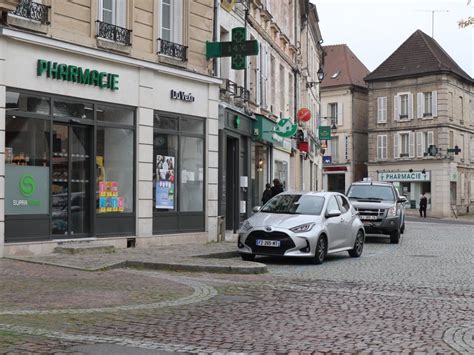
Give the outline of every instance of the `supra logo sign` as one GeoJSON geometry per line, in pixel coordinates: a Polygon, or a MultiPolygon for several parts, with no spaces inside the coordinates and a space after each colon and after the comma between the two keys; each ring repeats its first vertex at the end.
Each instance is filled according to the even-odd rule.
{"type": "Polygon", "coordinates": [[[35,180],[32,175],[26,174],[21,176],[20,181],[20,191],[25,197],[29,197],[30,196],[35,192],[36,186],[35,180]]]}

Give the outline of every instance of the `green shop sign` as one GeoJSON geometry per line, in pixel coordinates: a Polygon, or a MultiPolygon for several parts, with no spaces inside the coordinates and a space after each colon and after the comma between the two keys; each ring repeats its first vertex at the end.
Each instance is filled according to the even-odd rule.
{"type": "Polygon", "coordinates": [[[109,89],[115,91],[119,89],[118,84],[119,75],[111,73],[103,72],[91,69],[49,61],[38,59],[37,62],[37,76],[41,77],[43,75],[49,78],[71,82],[87,85],[96,86],[96,87],[109,89]]]}
{"type": "Polygon", "coordinates": [[[331,127],[329,126],[320,126],[319,129],[319,139],[322,140],[331,140],[331,127]]]}
{"type": "Polygon", "coordinates": [[[33,214],[49,214],[49,168],[40,166],[26,166],[6,165],[5,170],[5,213],[8,215],[33,214]]]}

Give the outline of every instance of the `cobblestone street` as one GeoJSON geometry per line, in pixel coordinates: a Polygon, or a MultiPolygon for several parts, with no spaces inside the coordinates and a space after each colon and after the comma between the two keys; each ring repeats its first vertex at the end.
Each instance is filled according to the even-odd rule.
{"type": "Polygon", "coordinates": [[[323,265],[318,266],[302,260],[258,258],[257,261],[267,264],[269,273],[257,275],[240,275],[120,269],[101,272],[90,272],[4,259],[0,260],[0,353],[70,353],[151,354],[173,352],[198,353],[380,353],[474,353],[474,261],[474,235],[470,224],[461,224],[410,222],[400,244],[393,245],[383,237],[368,237],[362,258],[352,259],[345,253],[329,257],[323,265]]]}

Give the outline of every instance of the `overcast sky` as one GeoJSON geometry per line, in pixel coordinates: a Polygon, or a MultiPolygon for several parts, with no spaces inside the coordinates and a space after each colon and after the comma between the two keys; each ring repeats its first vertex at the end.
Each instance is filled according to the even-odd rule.
{"type": "Polygon", "coordinates": [[[474,26],[462,29],[458,28],[458,20],[474,15],[474,0],[468,5],[466,0],[310,0],[316,4],[319,17],[322,36],[324,41],[323,45],[346,43],[361,61],[372,71],[377,67],[391,54],[414,32],[419,29],[431,36],[432,29],[431,24],[432,15],[430,10],[449,10],[449,12],[435,12],[434,38],[465,71],[472,77],[474,76],[474,26]]]}

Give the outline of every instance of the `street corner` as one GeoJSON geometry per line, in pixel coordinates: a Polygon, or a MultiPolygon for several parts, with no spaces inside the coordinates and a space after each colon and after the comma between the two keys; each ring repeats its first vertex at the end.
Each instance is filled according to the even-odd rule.
{"type": "Polygon", "coordinates": [[[193,295],[196,290],[196,285],[165,274],[161,277],[149,277],[147,273],[136,270],[124,270],[120,269],[103,272],[89,272],[9,260],[0,260],[1,269],[0,280],[2,286],[0,290],[0,316],[50,313],[55,314],[71,312],[88,313],[108,309],[134,307],[153,304],[164,304],[193,295]]]}

